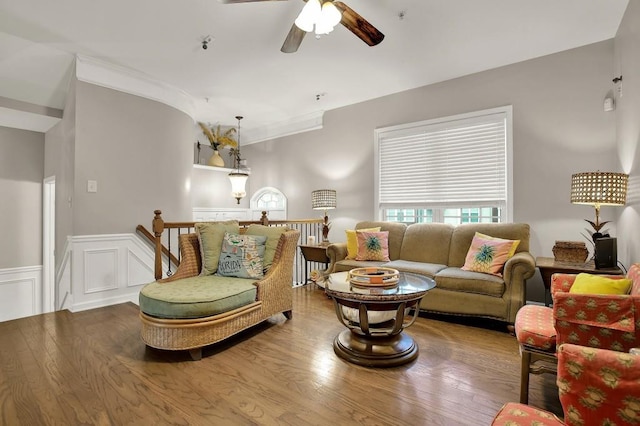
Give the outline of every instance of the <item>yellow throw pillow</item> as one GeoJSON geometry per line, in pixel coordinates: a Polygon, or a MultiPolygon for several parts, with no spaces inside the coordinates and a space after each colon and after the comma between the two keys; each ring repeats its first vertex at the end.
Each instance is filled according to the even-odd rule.
{"type": "Polygon", "coordinates": [[[489,237],[483,234],[476,232],[466,257],[465,262],[461,269],[469,271],[478,272],[499,276],[502,277],[502,269],[507,260],[512,256],[521,240],[511,240],[489,237]]]}
{"type": "MultiPolygon", "coordinates": [[[[346,259],[355,259],[358,252],[358,248],[356,230],[346,230],[347,248],[347,255],[346,259]]],[[[373,232],[379,232],[381,228],[379,227],[370,228],[358,229],[358,231],[373,232]]]]}
{"type": "Polygon", "coordinates": [[[612,278],[605,276],[594,275],[586,273],[579,273],[569,291],[570,293],[583,294],[616,294],[621,295],[628,294],[631,288],[632,280],[621,276],[620,278],[612,278]]]}

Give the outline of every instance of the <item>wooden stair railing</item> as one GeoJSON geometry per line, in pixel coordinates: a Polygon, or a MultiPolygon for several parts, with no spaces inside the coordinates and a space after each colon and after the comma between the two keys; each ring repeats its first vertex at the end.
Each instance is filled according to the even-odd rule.
{"type": "MultiPolygon", "coordinates": [[[[172,251],[171,246],[172,237],[171,230],[176,229],[179,236],[183,232],[192,233],[196,222],[165,222],[161,215],[161,210],[155,210],[152,222],[152,232],[149,232],[143,225],[139,225],[135,228],[142,236],[149,240],[154,247],[154,254],[155,258],[154,269],[155,280],[162,279],[162,262],[163,256],[168,259],[169,265],[167,275],[171,275],[171,269],[172,265],[177,267],[180,262],[180,254],[175,255],[172,251]],[[167,246],[164,245],[162,241],[164,230],[168,230],[167,241],[167,246]]],[[[306,242],[309,235],[314,235],[319,242],[322,235],[323,218],[313,219],[289,220],[277,220],[271,221],[268,219],[267,212],[263,211],[260,221],[239,221],[241,233],[251,224],[261,224],[267,226],[287,226],[293,229],[298,229],[301,233],[301,241],[306,242]]],[[[295,263],[294,277],[296,277],[296,282],[300,282],[299,277],[303,277],[304,260],[300,255],[300,261],[295,263]]]]}
{"type": "MultiPolygon", "coordinates": [[[[136,228],[137,232],[149,241],[149,243],[155,247],[155,238],[153,234],[142,225],[140,223],[136,228]]],[[[164,256],[169,258],[172,263],[177,267],[180,263],[177,257],[172,253],[168,249],[164,244],[161,244],[161,249],[164,256]]]]}

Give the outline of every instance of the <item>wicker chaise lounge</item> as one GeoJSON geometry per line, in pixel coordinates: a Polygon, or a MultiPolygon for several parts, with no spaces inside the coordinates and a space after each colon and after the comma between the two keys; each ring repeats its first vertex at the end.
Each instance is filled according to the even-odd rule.
{"type": "Polygon", "coordinates": [[[287,230],[279,238],[272,263],[267,273],[259,280],[223,277],[215,275],[199,276],[202,263],[198,238],[194,233],[179,236],[179,246],[181,261],[175,274],[168,278],[148,284],[141,292],[140,303],[142,327],[141,332],[142,340],[150,347],[166,350],[188,350],[195,361],[201,359],[203,347],[223,340],[263,321],[276,314],[283,313],[289,320],[292,316],[292,299],[293,261],[300,233],[296,230],[287,230]],[[174,315],[170,312],[165,315],[157,315],[160,309],[167,309],[165,300],[172,300],[169,310],[184,313],[184,317],[174,315]],[[212,288],[222,288],[223,296],[216,295],[212,303],[212,288]],[[179,292],[167,298],[159,296],[164,292],[179,292]],[[239,286],[237,291],[229,289],[237,284],[239,286]],[[158,299],[166,305],[157,304],[158,299]],[[196,288],[193,292],[189,287],[196,288]]]}

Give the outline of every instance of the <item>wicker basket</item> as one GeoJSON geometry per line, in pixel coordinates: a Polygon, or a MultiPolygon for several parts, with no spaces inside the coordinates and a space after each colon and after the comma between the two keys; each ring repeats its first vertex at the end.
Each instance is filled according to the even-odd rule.
{"type": "Polygon", "coordinates": [[[556,261],[559,261],[575,263],[584,263],[587,259],[588,255],[588,251],[584,242],[566,241],[556,241],[552,250],[556,261]]]}

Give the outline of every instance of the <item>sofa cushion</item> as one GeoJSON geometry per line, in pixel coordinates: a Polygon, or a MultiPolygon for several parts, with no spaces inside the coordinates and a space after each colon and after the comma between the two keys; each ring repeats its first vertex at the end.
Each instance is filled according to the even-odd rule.
{"type": "Polygon", "coordinates": [[[244,235],[252,235],[265,236],[267,237],[263,261],[264,274],[266,273],[272,265],[278,243],[281,235],[290,229],[285,226],[268,226],[257,224],[250,224],[244,235]]]}
{"type": "Polygon", "coordinates": [[[380,231],[389,231],[389,236],[388,240],[389,244],[389,257],[391,261],[399,258],[405,232],[407,225],[403,223],[376,221],[365,221],[357,223],[355,229],[358,230],[368,228],[380,227],[380,231]]]}
{"type": "Polygon", "coordinates": [[[427,276],[432,278],[440,271],[446,268],[447,266],[443,264],[437,264],[420,262],[416,262],[399,259],[400,260],[391,261],[384,264],[384,266],[395,269],[402,272],[409,272],[427,276]]]}
{"type": "Polygon", "coordinates": [[[438,223],[419,223],[409,225],[405,232],[400,253],[399,259],[417,262],[423,262],[437,264],[448,264],[450,242],[453,229],[453,225],[438,223]]]}
{"type": "Polygon", "coordinates": [[[249,279],[215,276],[197,276],[182,279],[167,283],[153,282],[143,287],[139,296],[139,303],[141,311],[154,317],[175,319],[184,318],[197,318],[209,316],[229,311],[254,302],[256,298],[257,290],[253,279],[249,279]]]}
{"type": "Polygon", "coordinates": [[[364,260],[381,261],[389,261],[388,242],[389,231],[371,232],[358,230],[356,233],[357,239],[358,249],[356,257],[356,260],[360,261],[364,260]]]}
{"type": "Polygon", "coordinates": [[[482,273],[467,271],[454,267],[448,267],[438,272],[435,276],[435,281],[438,288],[447,290],[480,294],[497,297],[502,297],[505,289],[505,285],[503,279],[499,277],[482,273]]]}
{"type": "Polygon", "coordinates": [[[239,224],[237,220],[230,220],[219,222],[199,222],[195,224],[195,229],[199,240],[202,263],[202,270],[200,275],[204,276],[213,274],[217,271],[222,243],[225,232],[234,233],[239,233],[239,224]]]}

